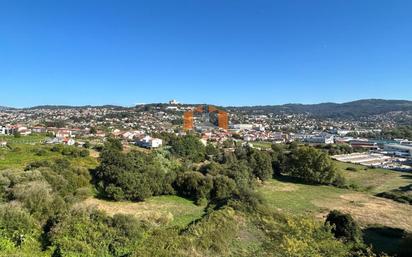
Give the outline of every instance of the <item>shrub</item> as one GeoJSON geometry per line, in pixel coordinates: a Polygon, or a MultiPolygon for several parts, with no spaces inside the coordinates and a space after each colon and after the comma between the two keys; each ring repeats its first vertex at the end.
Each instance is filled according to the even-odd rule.
{"type": "Polygon", "coordinates": [[[351,171],[358,171],[358,169],[354,167],[347,167],[346,170],[351,171]]]}
{"type": "Polygon", "coordinates": [[[88,150],[84,149],[85,150],[81,150],[79,153],[80,157],[87,157],[91,154],[90,153],[88,150]]]}
{"type": "Polygon", "coordinates": [[[193,172],[189,171],[190,172],[179,173],[174,184],[174,187],[178,194],[182,196],[191,198],[195,200],[199,200],[203,198],[210,198],[210,193],[213,187],[213,180],[211,176],[206,176],[201,173],[197,172],[193,172]]]}
{"type": "Polygon", "coordinates": [[[349,242],[349,241],[358,243],[362,241],[362,236],[361,229],[353,219],[350,214],[345,214],[333,209],[328,215],[326,219],[325,223],[333,226],[332,231],[336,238],[342,239],[345,241],[349,242]]]}
{"type": "Polygon", "coordinates": [[[31,237],[40,235],[40,229],[36,222],[26,211],[19,207],[15,205],[7,204],[9,205],[0,205],[0,238],[5,238],[11,241],[17,246],[21,245],[25,239],[31,237]]]}
{"type": "Polygon", "coordinates": [[[337,187],[343,188],[346,187],[347,182],[345,177],[339,172],[338,172],[335,177],[333,183],[332,181],[332,185],[336,186],[337,187]]]}
{"type": "Polygon", "coordinates": [[[236,188],[236,184],[234,180],[226,176],[219,175],[213,178],[213,188],[211,192],[211,195],[212,199],[220,200],[221,199],[225,199],[231,197],[236,188]]]}
{"type": "Polygon", "coordinates": [[[37,149],[35,151],[35,155],[40,156],[45,156],[46,154],[46,150],[42,148],[37,149]]]}

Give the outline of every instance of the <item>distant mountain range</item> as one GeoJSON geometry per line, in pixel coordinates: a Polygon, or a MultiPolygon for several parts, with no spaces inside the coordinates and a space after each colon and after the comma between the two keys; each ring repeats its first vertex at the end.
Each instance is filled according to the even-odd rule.
{"type": "MultiPolygon", "coordinates": [[[[350,102],[342,103],[299,104],[270,105],[260,106],[238,106],[224,107],[225,109],[235,111],[241,111],[247,113],[256,113],[295,114],[308,114],[316,117],[347,118],[354,117],[352,118],[364,117],[369,115],[384,114],[390,112],[412,112],[412,101],[402,100],[365,99],[350,102]]],[[[84,106],[49,105],[48,105],[25,108],[27,109],[53,109],[76,108],[91,108],[93,107],[127,109],[128,107],[117,106],[115,105],[91,106],[92,105],[84,106]]],[[[160,106],[165,106],[168,104],[149,104],[145,106],[153,105],[160,106]]],[[[9,109],[18,109],[0,106],[0,110],[9,109]]]]}
{"type": "Polygon", "coordinates": [[[77,108],[75,109],[86,108],[128,108],[126,107],[114,105],[107,105],[95,106],[91,105],[79,106],[61,105],[42,105],[41,106],[37,106],[26,108],[23,109],[27,109],[66,109],[70,109],[77,108]]]}
{"type": "Polygon", "coordinates": [[[303,113],[315,116],[316,117],[347,118],[354,117],[352,118],[363,117],[370,115],[383,114],[390,112],[412,112],[412,101],[401,100],[364,99],[366,100],[361,100],[338,104],[338,103],[303,104],[287,104],[281,105],[261,106],[239,107],[228,107],[227,110],[234,110],[243,111],[249,113],[274,113],[279,114],[283,113],[288,114],[298,114],[303,113]]]}
{"type": "Polygon", "coordinates": [[[2,106],[0,106],[0,110],[4,110],[13,109],[13,108],[2,106]]]}

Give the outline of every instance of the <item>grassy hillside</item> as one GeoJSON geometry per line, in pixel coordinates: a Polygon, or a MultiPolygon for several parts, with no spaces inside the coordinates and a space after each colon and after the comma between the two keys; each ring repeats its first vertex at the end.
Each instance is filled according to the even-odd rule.
{"type": "Polygon", "coordinates": [[[372,169],[361,165],[345,163],[336,161],[334,161],[336,166],[344,175],[348,182],[348,184],[352,184],[360,190],[365,191],[372,194],[375,194],[395,189],[406,186],[412,183],[412,175],[408,173],[376,168],[372,169]],[[355,171],[346,169],[349,167],[355,171]]]}
{"type": "Polygon", "coordinates": [[[13,138],[9,137],[10,142],[8,147],[0,148],[0,170],[7,169],[22,169],[26,167],[29,163],[36,161],[47,160],[51,160],[59,158],[67,158],[71,163],[87,168],[92,168],[96,166],[97,162],[96,158],[90,157],[81,158],[79,157],[64,156],[59,152],[55,152],[51,151],[52,146],[39,144],[34,142],[40,138],[36,137],[31,137],[23,139],[19,138],[13,138]],[[33,142],[33,143],[25,143],[28,141],[33,142]]]}
{"type": "Polygon", "coordinates": [[[348,213],[361,225],[364,231],[364,240],[369,244],[373,244],[376,249],[393,255],[406,256],[404,252],[410,252],[410,246],[405,245],[405,231],[412,232],[412,205],[396,202],[392,200],[374,196],[378,193],[389,191],[405,187],[412,184],[412,175],[408,173],[379,169],[372,169],[359,165],[335,162],[337,167],[354,189],[344,189],[328,186],[302,184],[290,179],[276,180],[271,180],[263,184],[259,189],[267,203],[270,207],[287,214],[302,216],[310,215],[322,221],[329,211],[335,209],[348,213]]]}
{"type": "Polygon", "coordinates": [[[200,218],[204,213],[204,206],[195,205],[192,201],[176,196],[170,195],[172,196],[159,196],[150,198],[143,202],[125,202],[127,201],[119,202],[109,201],[93,198],[86,199],[83,204],[89,206],[94,206],[112,216],[116,214],[127,214],[132,215],[141,220],[161,225],[175,225],[183,227],[195,220],[200,218]]]}
{"type": "Polygon", "coordinates": [[[364,227],[376,224],[400,228],[410,231],[412,231],[412,217],[408,214],[412,212],[412,206],[373,196],[369,194],[355,191],[328,186],[310,185],[296,183],[287,181],[271,180],[258,189],[263,195],[268,204],[274,208],[291,214],[302,215],[311,215],[318,218],[323,218],[330,210],[337,209],[349,213],[364,227]]]}

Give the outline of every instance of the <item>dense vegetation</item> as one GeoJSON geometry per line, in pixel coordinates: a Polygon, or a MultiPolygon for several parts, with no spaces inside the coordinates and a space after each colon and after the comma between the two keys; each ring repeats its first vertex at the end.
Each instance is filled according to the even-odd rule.
{"type": "Polygon", "coordinates": [[[190,135],[177,140],[170,138],[170,149],[146,152],[138,151],[124,152],[120,141],[109,139],[101,151],[99,165],[90,172],[86,167],[70,162],[69,158],[89,158],[74,154],[63,155],[63,152],[75,152],[72,148],[50,149],[59,153],[61,158],[41,160],[28,164],[24,170],[0,170],[0,256],[298,256],[375,256],[363,242],[358,226],[349,215],[333,212],[325,224],[310,218],[285,214],[270,208],[255,189],[270,179],[281,176],[293,177],[306,183],[336,185],[339,180],[338,172],[326,153],[314,148],[295,145],[281,147],[275,146],[269,151],[260,151],[250,147],[230,144],[235,148],[218,148],[211,145],[203,146],[197,137],[190,135]],[[89,198],[95,189],[97,196],[115,201],[125,200],[144,201],[150,197],[160,195],[176,195],[190,199],[206,209],[203,216],[187,225],[161,226],[140,220],[133,216],[122,214],[110,216],[90,206],[82,205],[84,199],[89,198]]]}
{"type": "Polygon", "coordinates": [[[400,126],[395,128],[391,130],[387,130],[383,131],[383,135],[388,138],[398,138],[412,140],[412,125],[408,125],[410,126],[400,126]]]}

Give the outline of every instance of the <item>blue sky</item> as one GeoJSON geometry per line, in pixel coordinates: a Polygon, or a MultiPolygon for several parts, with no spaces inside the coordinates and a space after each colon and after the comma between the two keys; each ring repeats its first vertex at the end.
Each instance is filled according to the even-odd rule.
{"type": "Polygon", "coordinates": [[[0,105],[21,107],[43,104],[95,105],[106,104],[132,105],[136,103],[164,102],[173,98],[188,103],[208,103],[222,105],[248,105],[294,103],[340,102],[368,98],[402,99],[412,100],[412,0],[390,0],[283,0],[206,0],[153,0],[147,1],[65,0],[0,0],[0,105]]]}

